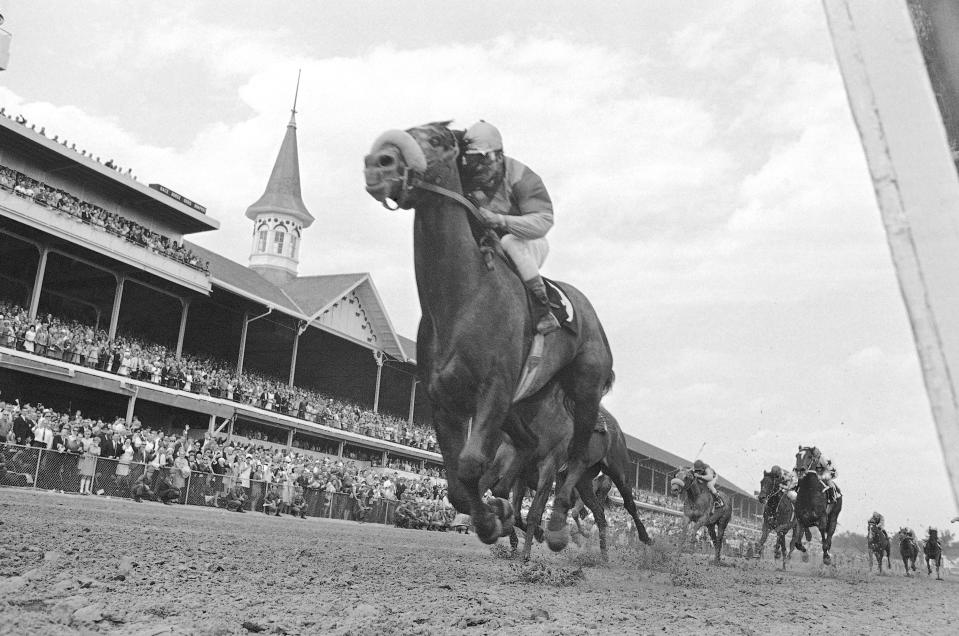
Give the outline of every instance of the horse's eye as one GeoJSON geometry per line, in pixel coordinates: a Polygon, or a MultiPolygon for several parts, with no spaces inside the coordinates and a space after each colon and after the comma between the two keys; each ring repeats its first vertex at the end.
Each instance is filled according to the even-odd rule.
{"type": "Polygon", "coordinates": [[[442,141],[440,137],[436,136],[432,136],[434,137],[430,137],[429,142],[431,146],[435,147],[439,147],[442,145],[442,141]]]}
{"type": "Polygon", "coordinates": [[[391,155],[383,154],[379,156],[377,162],[379,167],[385,168],[390,167],[394,164],[394,159],[391,155]]]}

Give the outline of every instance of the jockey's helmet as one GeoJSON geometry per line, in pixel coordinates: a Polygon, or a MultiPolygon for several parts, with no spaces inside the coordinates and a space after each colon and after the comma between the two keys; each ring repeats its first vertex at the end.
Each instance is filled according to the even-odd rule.
{"type": "Polygon", "coordinates": [[[770,471],[773,474],[778,475],[782,475],[783,471],[783,469],[778,465],[773,465],[770,471]]]}
{"type": "Polygon", "coordinates": [[[486,154],[490,152],[503,150],[502,136],[496,127],[482,120],[481,120],[468,128],[464,137],[466,144],[465,154],[486,154]]]}
{"type": "Polygon", "coordinates": [[[701,460],[695,460],[693,467],[694,467],[694,470],[700,471],[705,469],[707,467],[705,463],[701,460]]]}

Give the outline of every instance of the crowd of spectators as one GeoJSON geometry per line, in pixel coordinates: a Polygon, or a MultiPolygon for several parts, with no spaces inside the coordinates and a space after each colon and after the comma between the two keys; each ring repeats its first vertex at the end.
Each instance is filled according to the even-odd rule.
{"type": "MultiPolygon", "coordinates": [[[[278,510],[292,506],[297,488],[309,495],[346,493],[358,501],[369,502],[375,499],[397,500],[406,493],[416,496],[445,497],[445,479],[438,475],[403,475],[338,457],[321,456],[291,448],[268,447],[252,441],[246,442],[207,432],[201,434],[186,427],[180,432],[164,431],[144,425],[135,415],[129,424],[121,417],[107,419],[85,416],[80,412],[60,413],[42,405],[0,402],[0,446],[38,448],[46,450],[36,470],[38,486],[83,494],[112,494],[137,497],[135,478],[144,474],[144,467],[152,466],[170,479],[170,486],[177,489],[180,502],[185,501],[187,480],[193,480],[192,490],[201,493],[207,505],[226,505],[238,485],[248,496],[260,498],[254,505],[261,505],[271,490],[279,495],[278,510]]],[[[23,473],[32,477],[32,469],[23,473]]],[[[29,480],[16,485],[29,485],[29,480]]]]}
{"type": "Polygon", "coordinates": [[[128,242],[170,259],[180,262],[209,275],[209,263],[203,261],[183,244],[171,239],[120,215],[106,210],[96,205],[79,200],[76,196],[48,185],[11,168],[0,165],[0,187],[74,219],[124,239],[128,242]]]}
{"type": "MultiPolygon", "coordinates": [[[[146,342],[132,335],[117,334],[111,341],[107,332],[79,322],[57,318],[48,314],[30,321],[26,309],[13,303],[0,300],[0,347],[7,347],[191,393],[234,401],[331,427],[428,451],[439,452],[435,434],[431,428],[384,413],[377,413],[353,403],[301,387],[291,387],[284,381],[247,371],[241,374],[225,362],[187,354],[177,358],[172,350],[159,344],[146,342]]],[[[286,445],[287,440],[278,438],[272,441],[286,445]]]]}

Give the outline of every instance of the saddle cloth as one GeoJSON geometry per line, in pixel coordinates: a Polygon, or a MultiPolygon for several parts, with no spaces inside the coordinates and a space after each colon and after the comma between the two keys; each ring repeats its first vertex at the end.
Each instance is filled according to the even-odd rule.
{"type": "MultiPolygon", "coordinates": [[[[555,282],[545,277],[543,277],[549,300],[551,311],[561,326],[576,334],[575,310],[565,291],[555,282]]],[[[536,302],[532,298],[530,302],[536,302]]]]}

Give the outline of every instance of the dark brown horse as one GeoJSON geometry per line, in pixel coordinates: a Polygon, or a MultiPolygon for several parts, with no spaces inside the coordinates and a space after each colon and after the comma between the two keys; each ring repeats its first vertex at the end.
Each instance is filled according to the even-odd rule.
{"type": "Polygon", "coordinates": [[[786,568],[787,555],[786,544],[786,533],[791,529],[796,533],[796,518],[793,504],[786,495],[780,486],[781,476],[773,471],[764,471],[764,475],[761,481],[758,500],[764,504],[762,532],[757,547],[757,558],[761,558],[764,544],[770,532],[774,532],[776,539],[774,553],[774,559],[782,559],[782,568],[786,568]]]}
{"type": "Polygon", "coordinates": [[[891,564],[890,555],[891,549],[889,537],[885,530],[870,522],[867,527],[867,542],[869,557],[869,565],[871,570],[874,555],[878,565],[879,574],[882,575],[883,557],[885,557],[889,568],[891,571],[891,564]]]}
{"type": "MultiPolygon", "coordinates": [[[[533,537],[539,528],[554,481],[561,483],[568,480],[563,467],[573,430],[573,421],[565,407],[562,391],[558,386],[550,386],[544,392],[542,404],[533,399],[517,406],[512,417],[522,420],[514,425],[513,430],[521,430],[539,443],[517,447],[511,437],[506,436],[483,483],[489,483],[494,496],[503,496],[511,492],[515,526],[527,532],[522,558],[529,559],[533,537]],[[523,497],[528,488],[535,492],[525,521],[521,512],[523,497]]],[[[608,557],[607,532],[603,495],[595,489],[593,481],[600,471],[615,485],[623,498],[624,506],[634,520],[639,539],[648,545],[651,541],[639,516],[626,475],[629,459],[624,435],[618,421],[602,406],[600,412],[606,422],[607,433],[592,431],[586,455],[587,469],[577,481],[574,492],[593,515],[599,530],[601,555],[605,561],[608,557]]],[[[514,549],[518,544],[513,533],[510,539],[514,549]]]]}
{"type": "Polygon", "coordinates": [[[937,580],[942,580],[940,573],[940,569],[942,564],[942,551],[938,536],[938,531],[933,528],[929,528],[928,532],[928,536],[924,544],[923,550],[927,568],[927,575],[931,576],[931,565],[935,563],[937,580]]]}
{"type": "Polygon", "coordinates": [[[897,534],[899,541],[899,550],[904,566],[906,576],[910,577],[910,566],[913,573],[916,572],[916,562],[919,552],[919,546],[913,533],[907,528],[901,528],[897,534]]]}
{"type": "Polygon", "coordinates": [[[680,549],[685,548],[705,525],[715,548],[715,564],[721,563],[721,552],[726,528],[732,517],[732,507],[728,496],[721,492],[717,496],[723,503],[721,507],[716,507],[716,497],[700,482],[691,468],[681,468],[670,482],[670,488],[673,495],[682,497],[683,503],[683,513],[686,523],[683,537],[680,549]]]}
{"type": "Polygon", "coordinates": [[[842,506],[843,497],[838,497],[835,502],[828,502],[824,490],[825,486],[814,469],[813,448],[802,447],[797,455],[797,472],[802,473],[796,490],[797,494],[795,508],[799,532],[794,533],[791,547],[800,550],[804,555],[804,561],[808,558],[802,540],[805,529],[816,526],[820,533],[824,565],[831,565],[831,557],[829,552],[842,506]]]}
{"type": "Polygon", "coordinates": [[[403,131],[389,131],[376,140],[364,163],[367,193],[388,206],[392,202],[402,209],[414,208],[414,267],[422,316],[417,335],[417,368],[433,410],[433,420],[448,476],[450,500],[458,511],[470,514],[481,541],[495,543],[510,515],[503,501],[492,507],[483,501],[480,483],[506,430],[517,444],[536,444],[511,429],[509,413],[515,401],[525,399],[553,381],[562,386],[575,424],[568,451],[568,479],[559,487],[548,526],[547,540],[552,550],[561,550],[570,540],[566,519],[572,490],[587,467],[584,460],[601,398],[613,382],[612,358],[607,339],[595,311],[582,293],[567,284],[562,287],[576,310],[576,331],[562,329],[546,336],[544,349],[533,374],[523,370],[535,339],[524,283],[499,257],[489,257],[476,241],[485,231],[476,220],[472,204],[463,197],[458,165],[460,146],[454,133],[443,123],[433,123],[403,131]]]}

